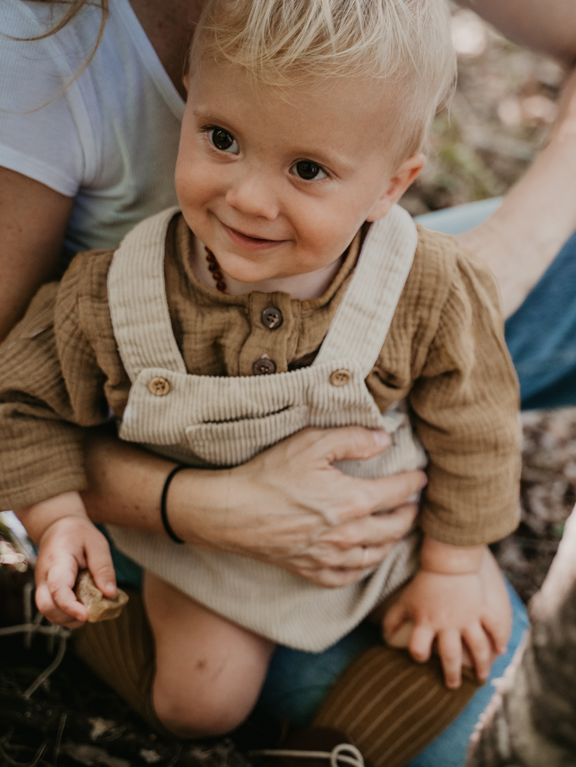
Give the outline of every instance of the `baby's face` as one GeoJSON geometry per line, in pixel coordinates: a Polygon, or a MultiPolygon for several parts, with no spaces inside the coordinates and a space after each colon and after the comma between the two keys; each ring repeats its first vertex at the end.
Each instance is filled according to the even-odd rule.
{"type": "Polygon", "coordinates": [[[176,174],[176,189],[183,214],[192,231],[215,255],[222,269],[235,280],[252,283],[303,274],[325,268],[341,256],[364,221],[382,218],[416,176],[424,163],[421,154],[411,157],[398,168],[394,163],[388,127],[393,124],[395,106],[374,98],[375,85],[345,79],[280,90],[268,85],[255,85],[240,67],[204,61],[198,73],[190,75],[188,100],[183,122],[176,174]]]}

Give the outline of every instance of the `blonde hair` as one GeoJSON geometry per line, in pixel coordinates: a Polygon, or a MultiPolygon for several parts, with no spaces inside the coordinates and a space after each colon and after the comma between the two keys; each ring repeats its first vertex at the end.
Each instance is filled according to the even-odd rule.
{"type": "Polygon", "coordinates": [[[98,38],[92,56],[99,44],[103,35],[109,9],[109,0],[32,0],[40,4],[61,5],[68,5],[69,7],[48,31],[40,35],[28,38],[14,38],[12,39],[31,41],[44,39],[58,32],[72,22],[86,5],[97,6],[101,11],[102,15],[100,28],[98,38]]]}
{"type": "Polygon", "coordinates": [[[202,59],[224,60],[244,68],[259,82],[276,86],[308,84],[322,78],[355,77],[396,84],[402,109],[397,122],[402,122],[404,157],[420,148],[430,122],[440,104],[449,98],[456,78],[456,62],[450,36],[449,15],[446,0],[207,0],[194,37],[191,54],[191,68],[200,65],[202,59]]]}

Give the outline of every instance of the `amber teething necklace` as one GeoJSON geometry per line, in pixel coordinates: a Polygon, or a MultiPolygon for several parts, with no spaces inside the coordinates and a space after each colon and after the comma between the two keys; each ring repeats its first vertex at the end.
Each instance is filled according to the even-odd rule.
{"type": "Polygon", "coordinates": [[[212,251],[205,245],[206,255],[206,259],[208,263],[208,267],[216,284],[216,289],[222,293],[227,293],[227,286],[223,274],[216,258],[212,251]]]}

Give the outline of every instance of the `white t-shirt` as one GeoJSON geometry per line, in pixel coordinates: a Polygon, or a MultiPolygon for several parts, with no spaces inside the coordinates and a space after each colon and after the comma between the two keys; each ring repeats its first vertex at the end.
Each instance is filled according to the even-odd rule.
{"type": "Polygon", "coordinates": [[[0,165],[23,174],[75,199],[73,211],[65,239],[66,258],[83,249],[114,247],[135,224],[147,216],[177,203],[173,177],[184,103],[161,64],[127,0],[112,0],[103,39],[87,69],[73,80],[95,45],[101,20],[100,10],[87,6],[76,20],[57,34],[40,41],[21,42],[7,38],[35,36],[52,27],[54,20],[68,5],[0,0],[0,165]]]}

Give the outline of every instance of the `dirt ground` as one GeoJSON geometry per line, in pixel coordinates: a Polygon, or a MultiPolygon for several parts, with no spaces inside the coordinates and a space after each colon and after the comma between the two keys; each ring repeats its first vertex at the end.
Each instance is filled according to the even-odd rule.
{"type": "MultiPolygon", "coordinates": [[[[459,53],[460,82],[451,109],[436,118],[430,143],[430,161],[421,179],[402,201],[413,215],[502,194],[519,178],[543,143],[556,111],[555,101],[564,73],[554,62],[520,49],[490,30],[472,12],[457,10],[453,17],[454,40],[459,53]]],[[[189,746],[169,742],[157,737],[104,685],[96,679],[68,652],[60,669],[27,700],[22,695],[40,671],[52,661],[44,637],[36,637],[30,649],[25,647],[21,636],[0,637],[0,766],[63,767],[78,765],[103,765],[108,767],[196,765],[242,767],[247,764],[244,749],[255,733],[262,739],[274,739],[274,733],[263,724],[248,728],[236,741],[221,739],[189,746]]],[[[576,408],[548,412],[523,413],[524,461],[522,480],[522,519],[519,530],[493,548],[501,565],[522,598],[527,602],[542,582],[558,544],[565,520],[576,500],[576,408]]],[[[18,577],[0,564],[0,595],[18,577]]],[[[9,601],[4,597],[4,623],[8,622],[9,601]]]]}

